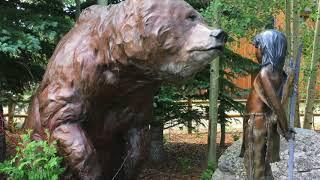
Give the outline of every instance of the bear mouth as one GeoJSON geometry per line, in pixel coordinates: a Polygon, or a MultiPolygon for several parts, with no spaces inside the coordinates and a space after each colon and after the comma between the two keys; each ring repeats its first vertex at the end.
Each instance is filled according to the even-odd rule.
{"type": "Polygon", "coordinates": [[[206,52],[207,51],[211,51],[215,50],[222,51],[224,50],[224,46],[222,45],[220,46],[215,46],[204,49],[194,49],[190,50],[190,52],[199,51],[206,52]]]}
{"type": "Polygon", "coordinates": [[[223,51],[224,50],[224,46],[215,46],[217,47],[212,47],[204,51],[216,50],[223,51]]]}

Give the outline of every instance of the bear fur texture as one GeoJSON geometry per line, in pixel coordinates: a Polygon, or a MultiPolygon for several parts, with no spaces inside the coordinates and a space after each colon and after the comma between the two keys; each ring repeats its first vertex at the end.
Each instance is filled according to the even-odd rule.
{"type": "Polygon", "coordinates": [[[140,165],[146,157],[149,141],[148,135],[149,127],[148,121],[152,119],[153,97],[162,82],[181,82],[190,78],[212,60],[221,50],[225,42],[225,35],[222,30],[209,28],[204,22],[202,17],[189,5],[182,0],[127,0],[116,5],[106,6],[94,5],[84,10],[73,28],[63,38],[57,46],[50,60],[45,74],[32,102],[25,128],[33,129],[33,139],[40,139],[44,137],[44,130],[48,128],[52,138],[58,141],[59,154],[64,157],[67,168],[66,177],[86,179],[134,179],[138,176],[140,165]]]}

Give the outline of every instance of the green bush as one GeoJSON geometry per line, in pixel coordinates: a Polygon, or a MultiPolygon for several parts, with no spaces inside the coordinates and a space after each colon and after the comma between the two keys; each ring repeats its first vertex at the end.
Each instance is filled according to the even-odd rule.
{"type": "Polygon", "coordinates": [[[190,158],[184,157],[178,157],[178,161],[180,166],[182,169],[182,173],[184,174],[188,174],[190,172],[191,168],[191,163],[192,163],[190,158]]]}
{"type": "Polygon", "coordinates": [[[214,172],[214,170],[213,163],[209,163],[208,168],[202,173],[201,180],[211,180],[212,176],[214,172]]]}
{"type": "Polygon", "coordinates": [[[6,174],[9,180],[13,179],[16,180],[57,180],[60,174],[64,173],[64,168],[61,167],[62,157],[57,156],[56,141],[48,142],[49,137],[49,133],[47,131],[47,140],[34,141],[30,139],[31,134],[31,130],[27,132],[29,133],[21,135],[20,142],[16,148],[16,152],[15,156],[10,159],[5,161],[4,163],[0,163],[0,173],[6,174]]]}

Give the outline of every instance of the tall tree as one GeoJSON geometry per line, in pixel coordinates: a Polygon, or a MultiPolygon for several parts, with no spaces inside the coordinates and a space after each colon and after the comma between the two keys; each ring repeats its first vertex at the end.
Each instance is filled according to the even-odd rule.
{"type": "Polygon", "coordinates": [[[216,139],[217,131],[218,111],[218,105],[219,85],[219,57],[217,58],[211,62],[210,69],[210,80],[209,101],[209,138],[208,159],[208,163],[212,163],[214,168],[217,166],[216,151],[216,139]]]}
{"type": "MultiPolygon", "coordinates": [[[[289,53],[289,57],[288,59],[292,59],[294,61],[294,65],[295,65],[295,61],[297,57],[299,44],[300,44],[299,31],[299,14],[300,6],[299,8],[300,0],[292,0],[289,2],[286,1],[286,12],[291,14],[290,15],[286,14],[286,34],[290,33],[290,35],[288,38],[288,47],[291,49],[288,49],[289,53]],[[289,31],[288,21],[287,17],[290,17],[290,30],[289,31]]],[[[299,100],[299,90],[297,93],[296,109],[294,122],[295,127],[301,127],[300,123],[299,100]]],[[[290,110],[288,105],[288,109],[287,116],[289,117],[290,110]]],[[[291,98],[289,98],[288,104],[291,102],[291,98]]],[[[289,62],[287,59],[287,61],[287,67],[289,62]]]]}
{"type": "MultiPolygon", "coordinates": [[[[210,79],[209,100],[209,124],[210,122],[209,129],[209,137],[208,158],[208,164],[212,163],[213,168],[216,168],[217,164],[216,153],[216,140],[217,128],[218,110],[218,106],[219,84],[219,57],[218,57],[212,61],[210,67],[210,79]]],[[[215,0],[214,3],[213,14],[214,12],[213,17],[212,26],[217,27],[219,27],[219,10],[221,5],[220,4],[220,0],[215,0]]]]}
{"type": "MultiPolygon", "coordinates": [[[[292,12],[291,9],[291,5],[292,5],[290,0],[285,0],[285,33],[288,43],[287,49],[288,53],[288,55],[285,63],[285,67],[289,67],[290,65],[290,61],[292,58],[292,53],[291,49],[292,45],[291,37],[292,37],[291,17],[292,12]]],[[[287,118],[288,119],[289,119],[290,109],[290,100],[288,100],[284,105],[285,107],[287,118]]]]}
{"type": "Polygon", "coordinates": [[[307,93],[306,103],[304,121],[303,128],[310,129],[311,129],[313,121],[313,113],[314,101],[316,93],[316,89],[317,75],[317,71],[319,67],[320,57],[320,1],[318,1],[318,9],[317,13],[315,31],[314,35],[313,48],[312,58],[310,70],[310,76],[308,80],[308,84],[307,93]]]}
{"type": "Polygon", "coordinates": [[[291,0],[290,3],[290,11],[291,9],[290,20],[291,31],[290,42],[290,46],[291,44],[289,51],[290,49],[290,56],[294,58],[296,58],[298,52],[299,42],[300,44],[299,39],[299,2],[301,0],[291,0]]]}
{"type": "Polygon", "coordinates": [[[288,46],[287,48],[290,53],[288,54],[290,54],[288,58],[286,60],[286,66],[289,66],[289,62],[291,57],[291,25],[290,21],[291,13],[291,4],[289,0],[285,0],[285,34],[288,40],[289,41],[288,46]]]}

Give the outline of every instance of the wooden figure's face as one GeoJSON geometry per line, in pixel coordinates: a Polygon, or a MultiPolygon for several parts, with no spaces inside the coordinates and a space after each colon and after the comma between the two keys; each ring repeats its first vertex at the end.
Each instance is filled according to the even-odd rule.
{"type": "Polygon", "coordinates": [[[259,63],[261,64],[262,60],[262,53],[260,48],[258,47],[256,47],[255,51],[256,57],[259,63]]]}

